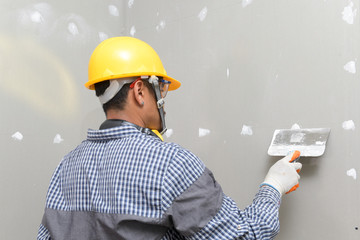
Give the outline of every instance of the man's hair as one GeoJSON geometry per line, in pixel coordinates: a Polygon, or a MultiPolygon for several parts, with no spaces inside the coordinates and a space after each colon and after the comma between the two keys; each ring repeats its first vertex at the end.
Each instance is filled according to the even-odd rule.
{"type": "MultiPolygon", "coordinates": [[[[123,110],[125,106],[126,102],[131,83],[128,83],[123,85],[119,92],[109,101],[102,106],[105,113],[106,114],[109,109],[123,110]]],[[[95,84],[95,89],[96,95],[97,97],[102,95],[109,86],[110,84],[110,80],[106,80],[95,84]]],[[[150,91],[155,97],[155,93],[151,84],[146,80],[142,80],[145,85],[150,91]]]]}

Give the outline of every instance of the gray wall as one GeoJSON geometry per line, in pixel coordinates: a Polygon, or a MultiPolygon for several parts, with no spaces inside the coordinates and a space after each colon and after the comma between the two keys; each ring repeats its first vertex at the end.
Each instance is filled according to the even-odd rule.
{"type": "Polygon", "coordinates": [[[197,1],[135,0],[69,1],[1,0],[0,5],[0,139],[1,147],[0,170],[0,239],[34,239],[43,213],[47,188],[54,169],[65,154],[86,137],[86,129],[97,128],[104,118],[101,108],[93,93],[82,86],[87,80],[87,63],[93,49],[104,39],[115,36],[131,35],[146,41],[157,50],[169,75],[182,82],[182,88],[168,94],[166,106],[168,126],[171,130],[165,141],[174,141],[196,153],[215,174],[226,194],[230,196],[243,208],[250,204],[269,167],[278,159],[266,155],[274,129],[291,128],[295,123],[304,128],[329,126],[332,130],[325,155],[319,158],[302,159],[301,184],[297,191],[284,197],[280,211],[281,231],[277,238],[281,240],[324,239],[359,239],[360,235],[360,194],[359,181],[350,170],[359,172],[360,166],[359,130],[360,114],[359,48],[360,44],[359,1],[341,0],[249,0],[197,1]],[[13,136],[17,131],[24,137],[20,140],[13,136]],[[60,134],[59,143],[53,143],[56,134],[60,134]],[[253,132],[242,131],[247,125],[253,132]]]}

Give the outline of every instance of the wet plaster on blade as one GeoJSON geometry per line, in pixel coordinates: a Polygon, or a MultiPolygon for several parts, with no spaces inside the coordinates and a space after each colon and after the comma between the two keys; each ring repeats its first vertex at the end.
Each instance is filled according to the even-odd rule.
{"type": "Polygon", "coordinates": [[[291,130],[300,130],[301,128],[301,126],[296,123],[292,125],[291,130]]]}
{"type": "Polygon", "coordinates": [[[303,141],[305,134],[303,133],[294,133],[296,134],[292,134],[291,137],[290,142],[293,143],[299,143],[303,142],[303,141]]]}

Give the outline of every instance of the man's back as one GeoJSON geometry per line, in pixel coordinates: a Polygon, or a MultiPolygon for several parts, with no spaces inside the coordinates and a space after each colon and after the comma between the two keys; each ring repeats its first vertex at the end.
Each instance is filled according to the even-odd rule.
{"type": "Polygon", "coordinates": [[[200,176],[204,170],[204,166],[197,158],[193,158],[193,165],[185,172],[192,171],[192,175],[185,176],[183,185],[175,188],[166,185],[172,185],[171,161],[180,149],[177,145],[163,142],[155,137],[141,133],[132,126],[122,126],[99,131],[89,131],[87,140],[82,142],[77,148],[65,156],[53,175],[47,198],[46,211],[43,223],[51,233],[54,239],[143,239],[157,239],[165,234],[172,227],[169,218],[165,218],[164,214],[171,204],[172,200],[178,195],[200,176]]]}

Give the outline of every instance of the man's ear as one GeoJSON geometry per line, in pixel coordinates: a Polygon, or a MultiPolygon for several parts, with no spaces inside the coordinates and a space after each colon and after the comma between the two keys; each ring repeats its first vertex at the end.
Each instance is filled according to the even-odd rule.
{"type": "Polygon", "coordinates": [[[146,87],[144,83],[141,80],[136,82],[133,89],[134,93],[135,100],[138,104],[142,106],[143,104],[144,106],[144,95],[145,93],[144,88],[146,87]]]}

